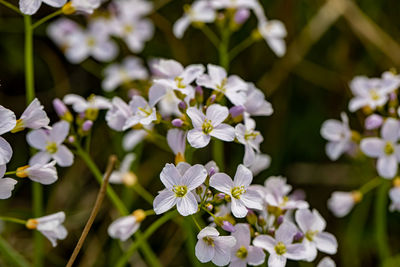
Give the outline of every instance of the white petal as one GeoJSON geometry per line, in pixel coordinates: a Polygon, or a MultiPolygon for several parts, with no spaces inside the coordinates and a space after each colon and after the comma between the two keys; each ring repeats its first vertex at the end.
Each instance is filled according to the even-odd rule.
{"type": "Polygon", "coordinates": [[[196,164],[188,169],[184,174],[182,178],[182,182],[186,185],[187,185],[189,191],[193,190],[202,184],[205,180],[207,176],[207,172],[205,168],[201,165],[200,164],[196,164]]]}
{"type": "Polygon", "coordinates": [[[167,133],[167,142],[169,146],[176,156],[178,153],[182,153],[180,154],[184,155],[186,144],[186,132],[182,130],[178,129],[169,129],[167,133]]]}
{"type": "Polygon", "coordinates": [[[214,257],[215,251],[214,247],[210,245],[209,245],[204,241],[201,239],[199,239],[195,247],[195,254],[199,261],[203,263],[209,262],[214,257]]]}
{"type": "Polygon", "coordinates": [[[182,180],[181,175],[177,168],[172,164],[166,164],[161,173],[160,174],[160,178],[162,182],[167,189],[172,189],[175,185],[179,185],[182,184],[182,180]]]}
{"type": "Polygon", "coordinates": [[[173,26],[173,32],[175,36],[175,37],[180,39],[183,37],[184,33],[186,30],[190,25],[191,21],[190,22],[188,15],[187,17],[186,15],[181,18],[177,20],[173,26]]]}
{"type": "Polygon", "coordinates": [[[136,222],[136,218],[132,215],[128,215],[120,218],[114,221],[108,228],[108,234],[113,238],[117,238],[121,240],[121,241],[125,241],[133,235],[139,228],[140,224],[136,222]]]}
{"type": "Polygon", "coordinates": [[[231,258],[231,249],[236,243],[236,239],[232,236],[223,236],[216,238],[214,242],[215,244],[215,254],[213,259],[212,260],[213,263],[218,266],[224,266],[228,264],[231,258]]]}
{"type": "Polygon", "coordinates": [[[272,254],[275,250],[276,241],[271,236],[267,235],[258,235],[253,241],[253,245],[257,247],[259,247],[267,251],[272,254]]]}
{"type": "Polygon", "coordinates": [[[225,124],[223,123],[213,128],[213,129],[210,133],[210,135],[216,138],[224,141],[229,142],[233,141],[235,138],[235,131],[233,127],[227,124],[225,124]]]}
{"type": "Polygon", "coordinates": [[[329,257],[328,256],[324,257],[318,264],[317,267],[336,267],[336,266],[335,262],[329,257]]]}
{"type": "Polygon", "coordinates": [[[59,147],[58,145],[57,151],[54,155],[53,153],[53,158],[56,160],[58,165],[62,167],[67,167],[72,165],[73,163],[74,156],[70,150],[64,145],[60,145],[59,147]]]}
{"type": "Polygon", "coordinates": [[[53,7],[61,7],[65,4],[67,0],[41,0],[45,3],[53,7]]]}
{"type": "Polygon", "coordinates": [[[189,107],[186,112],[187,114],[190,118],[195,129],[196,128],[201,128],[203,124],[205,119],[205,115],[199,110],[197,108],[189,107]]]}
{"type": "Polygon", "coordinates": [[[147,135],[147,132],[144,130],[131,130],[133,131],[129,131],[123,138],[123,147],[125,151],[129,151],[133,150],[136,146],[137,145],[144,140],[147,135]]]}
{"type": "MultiPolygon", "coordinates": [[[[242,201],[234,198],[232,198],[231,206],[232,212],[233,215],[237,218],[243,218],[247,215],[248,211],[246,207],[242,201]]],[[[214,174],[213,178],[215,176],[214,174]]]]}
{"type": "Polygon", "coordinates": [[[211,123],[214,127],[219,125],[228,117],[229,113],[228,108],[224,106],[222,106],[218,104],[213,104],[208,107],[206,111],[206,115],[207,119],[211,120],[211,123]]]}
{"type": "Polygon", "coordinates": [[[244,186],[246,187],[250,185],[252,181],[253,177],[253,176],[250,170],[244,166],[245,165],[240,164],[237,169],[234,179],[234,186],[244,186]]]}
{"type": "Polygon", "coordinates": [[[177,209],[179,213],[183,216],[187,216],[196,213],[198,209],[198,204],[196,199],[193,193],[192,192],[188,192],[185,196],[177,199],[177,209]]]}
{"type": "Polygon", "coordinates": [[[211,177],[209,182],[210,186],[221,192],[231,195],[231,190],[234,186],[232,179],[226,174],[224,173],[216,173],[211,177]]]}
{"type": "Polygon", "coordinates": [[[187,139],[190,145],[195,148],[201,148],[206,146],[209,144],[210,140],[211,139],[209,135],[207,135],[201,130],[195,129],[193,129],[189,131],[187,135],[187,139]]]}
{"type": "Polygon", "coordinates": [[[383,150],[385,143],[385,142],[380,139],[375,137],[370,137],[372,138],[366,138],[362,140],[361,139],[360,148],[366,155],[374,158],[378,157],[383,154],[383,150]]]}
{"type": "Polygon", "coordinates": [[[392,118],[388,118],[383,125],[381,131],[381,135],[384,140],[395,142],[398,140],[400,132],[400,124],[398,120],[392,118]]]}
{"type": "Polygon", "coordinates": [[[255,190],[247,189],[245,193],[242,195],[241,195],[240,199],[244,204],[247,208],[259,210],[262,210],[263,208],[262,203],[262,199],[260,195],[255,190]]]}
{"type": "Polygon", "coordinates": [[[397,159],[395,155],[392,155],[388,156],[382,156],[378,158],[377,165],[378,174],[384,178],[388,178],[388,179],[392,178],[396,175],[398,168],[398,164],[397,159]]]}
{"type": "Polygon", "coordinates": [[[28,133],[26,137],[27,141],[30,146],[40,150],[46,150],[46,147],[49,140],[49,138],[45,131],[46,130],[40,129],[36,130],[35,130],[28,133]]]}
{"type": "Polygon", "coordinates": [[[298,231],[296,226],[292,223],[286,220],[279,226],[279,227],[275,234],[275,237],[278,242],[282,242],[285,244],[291,244],[294,236],[297,232],[298,231]]]}
{"type": "Polygon", "coordinates": [[[268,261],[268,266],[271,267],[285,267],[286,265],[286,260],[287,262],[286,257],[275,254],[270,254],[268,261]]]}
{"type": "Polygon", "coordinates": [[[42,1],[40,0],[20,0],[19,3],[19,8],[21,11],[23,13],[27,15],[32,15],[37,12],[37,11],[40,7],[42,1]]]}
{"type": "Polygon", "coordinates": [[[321,127],[321,133],[322,137],[330,141],[339,141],[343,138],[342,136],[343,130],[343,126],[341,121],[331,119],[324,122],[321,127]]]}
{"type": "Polygon", "coordinates": [[[151,86],[149,90],[149,105],[154,106],[165,96],[167,92],[165,87],[161,85],[156,83],[151,86]]]}
{"type": "Polygon", "coordinates": [[[287,250],[287,251],[285,254],[285,256],[289,259],[296,260],[300,260],[304,259],[306,250],[303,244],[291,244],[286,246],[287,250]]]}
{"type": "Polygon", "coordinates": [[[158,215],[167,211],[173,207],[176,203],[176,197],[174,192],[167,190],[163,190],[156,196],[153,203],[153,207],[156,214],[158,215]]]}
{"type": "Polygon", "coordinates": [[[0,105],[0,135],[1,135],[12,130],[16,125],[16,117],[14,113],[11,110],[7,109],[0,105]]]}
{"type": "Polygon", "coordinates": [[[59,121],[61,122],[58,122],[53,125],[49,135],[49,140],[55,142],[56,144],[60,144],[63,143],[67,136],[68,135],[70,126],[68,122],[64,121],[59,121]]]}
{"type": "Polygon", "coordinates": [[[17,181],[13,179],[9,178],[0,178],[0,199],[7,199],[11,197],[11,193],[14,189],[14,187],[17,183],[17,181]]]}
{"type": "Polygon", "coordinates": [[[253,265],[256,266],[262,264],[265,260],[265,254],[262,249],[258,247],[251,246],[248,248],[248,252],[247,261],[249,265],[253,265]]]}
{"type": "Polygon", "coordinates": [[[251,238],[250,233],[250,229],[248,224],[243,223],[239,223],[235,225],[235,233],[234,231],[231,235],[235,237],[236,241],[236,243],[235,247],[239,247],[243,246],[248,247],[250,244],[250,240],[251,238]]]}
{"type": "Polygon", "coordinates": [[[13,153],[12,149],[10,145],[4,138],[0,137],[0,165],[3,165],[9,162],[11,158],[13,153]]]}
{"type": "Polygon", "coordinates": [[[222,80],[226,78],[227,76],[226,70],[220,66],[215,65],[211,64],[208,64],[207,67],[209,76],[211,77],[212,81],[218,84],[220,84],[222,80]]]}
{"type": "Polygon", "coordinates": [[[335,254],[337,251],[338,244],[336,239],[332,234],[325,232],[321,232],[314,237],[314,240],[318,249],[319,250],[328,254],[335,254]]]}

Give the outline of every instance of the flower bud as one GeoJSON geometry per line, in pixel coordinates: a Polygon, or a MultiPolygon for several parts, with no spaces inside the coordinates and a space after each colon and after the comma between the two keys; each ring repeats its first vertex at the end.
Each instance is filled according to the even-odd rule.
{"type": "Polygon", "coordinates": [[[71,135],[72,136],[69,136],[67,140],[68,140],[68,142],[72,144],[73,143],[75,142],[75,137],[71,135]]]}
{"type": "Polygon", "coordinates": [[[212,211],[213,209],[213,205],[211,203],[207,203],[205,206],[208,211],[212,211]]]}
{"type": "Polygon", "coordinates": [[[172,125],[179,128],[183,126],[183,122],[182,120],[178,118],[179,119],[175,119],[171,121],[172,125]]]}
{"type": "Polygon", "coordinates": [[[204,99],[203,98],[204,93],[202,87],[200,86],[196,86],[195,91],[195,98],[198,103],[202,103],[204,99]]]}
{"type": "Polygon", "coordinates": [[[228,221],[223,221],[222,224],[221,228],[226,231],[229,232],[235,232],[235,227],[228,221]]]}
{"type": "Polygon", "coordinates": [[[293,240],[294,242],[298,242],[302,240],[304,238],[304,234],[302,232],[298,232],[294,235],[293,240]]]}
{"type": "Polygon", "coordinates": [[[57,98],[56,97],[53,101],[53,106],[57,114],[60,118],[69,122],[72,122],[73,118],[72,115],[65,104],[59,99],[57,98]]]}
{"type": "Polygon", "coordinates": [[[209,175],[210,177],[213,176],[216,172],[214,167],[211,167],[209,171],[209,175]]]}
{"type": "Polygon", "coordinates": [[[257,221],[257,217],[255,213],[253,211],[249,210],[247,214],[246,219],[247,220],[249,224],[254,225],[255,225],[257,221]]]}
{"type": "Polygon", "coordinates": [[[233,118],[239,117],[239,116],[243,115],[244,109],[245,111],[244,107],[239,105],[240,106],[234,106],[229,110],[230,114],[232,117],[233,118]]]}
{"type": "Polygon", "coordinates": [[[82,128],[82,129],[85,133],[86,132],[90,131],[91,127],[92,129],[93,123],[91,120],[87,120],[83,123],[82,128]]]}
{"type": "Polygon", "coordinates": [[[183,101],[182,101],[180,102],[179,102],[178,106],[179,110],[183,113],[185,113],[187,108],[187,104],[183,101]]]}
{"type": "Polygon", "coordinates": [[[242,24],[246,22],[250,15],[250,11],[249,10],[245,8],[242,8],[237,10],[234,16],[234,20],[236,24],[242,24]]]}
{"type": "Polygon", "coordinates": [[[278,226],[282,224],[284,220],[284,216],[282,215],[280,215],[277,219],[277,224],[278,226]]]}
{"type": "Polygon", "coordinates": [[[383,118],[379,115],[375,114],[373,114],[369,116],[365,119],[365,128],[368,130],[373,130],[378,128],[382,125],[383,121],[383,118]]]}

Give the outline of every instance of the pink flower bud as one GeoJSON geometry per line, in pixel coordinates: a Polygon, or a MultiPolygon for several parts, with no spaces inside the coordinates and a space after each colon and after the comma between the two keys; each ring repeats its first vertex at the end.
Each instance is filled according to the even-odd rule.
{"type": "Polygon", "coordinates": [[[249,10],[245,8],[241,8],[236,11],[234,18],[235,23],[240,24],[238,25],[245,23],[249,17],[250,16],[250,12],[249,10]]]}
{"type": "Polygon", "coordinates": [[[222,224],[221,228],[228,232],[235,232],[235,228],[231,223],[227,221],[223,221],[222,224]]]}
{"type": "Polygon", "coordinates": [[[183,123],[184,122],[180,119],[175,119],[171,121],[172,125],[179,128],[182,127],[183,123]]]}
{"type": "Polygon", "coordinates": [[[365,119],[365,128],[368,130],[373,130],[378,128],[382,125],[383,121],[383,118],[379,115],[375,114],[373,114],[369,116],[365,119]]]}

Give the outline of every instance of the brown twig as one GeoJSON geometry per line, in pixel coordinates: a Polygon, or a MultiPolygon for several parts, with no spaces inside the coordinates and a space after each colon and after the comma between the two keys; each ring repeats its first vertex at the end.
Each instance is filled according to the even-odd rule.
{"type": "Polygon", "coordinates": [[[116,163],[117,159],[115,155],[111,155],[109,159],[108,165],[106,170],[105,177],[103,181],[96,200],[95,205],[87,222],[85,226],[78,242],[66,266],[67,267],[72,267],[72,266],[78,255],[80,250],[81,249],[86,238],[95,219],[98,213],[106,193],[106,189],[108,184],[109,179],[116,163]]]}

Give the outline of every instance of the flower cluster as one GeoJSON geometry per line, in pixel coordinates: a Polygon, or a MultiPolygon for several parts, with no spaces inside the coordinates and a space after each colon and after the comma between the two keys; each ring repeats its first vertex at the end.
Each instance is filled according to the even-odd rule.
{"type": "MultiPolygon", "coordinates": [[[[356,77],[351,81],[349,85],[354,96],[350,101],[348,107],[351,113],[358,111],[364,115],[363,130],[359,132],[351,129],[349,125],[349,120],[346,114],[342,113],[342,121],[334,120],[328,120],[322,125],[321,134],[328,142],[326,146],[326,153],[331,160],[337,160],[342,154],[347,153],[351,155],[356,155],[360,152],[366,156],[376,160],[376,169],[379,176],[385,179],[393,180],[394,187],[391,189],[389,195],[393,202],[390,208],[392,210],[398,210],[399,197],[398,190],[398,165],[400,161],[400,145],[398,142],[400,135],[400,112],[397,91],[400,85],[400,75],[388,71],[383,73],[380,78],[370,78],[363,76],[356,77]]],[[[347,215],[351,210],[354,204],[362,200],[362,196],[368,191],[378,185],[382,181],[378,180],[372,180],[359,190],[351,192],[334,192],[328,203],[328,206],[336,216],[341,217],[347,215]]]]}

